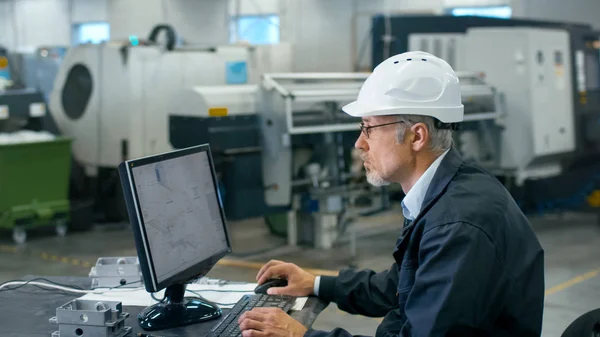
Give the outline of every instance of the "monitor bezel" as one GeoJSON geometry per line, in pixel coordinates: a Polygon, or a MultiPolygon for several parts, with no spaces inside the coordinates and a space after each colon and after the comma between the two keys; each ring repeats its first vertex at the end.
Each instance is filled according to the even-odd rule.
{"type": "Polygon", "coordinates": [[[232,246],[223,206],[213,159],[208,143],[196,146],[190,147],[169,152],[125,161],[119,165],[119,169],[124,197],[133,231],[145,288],[150,292],[156,292],[166,288],[171,285],[184,283],[207,274],[220,259],[232,252],[232,246]],[[209,162],[214,187],[218,200],[218,206],[228,246],[223,250],[160,282],[158,281],[146,230],[141,211],[132,169],[137,167],[194,154],[206,152],[209,162]]]}

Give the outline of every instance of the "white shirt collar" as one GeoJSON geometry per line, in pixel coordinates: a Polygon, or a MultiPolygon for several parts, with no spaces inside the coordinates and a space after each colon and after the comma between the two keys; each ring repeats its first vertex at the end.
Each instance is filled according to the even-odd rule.
{"type": "Polygon", "coordinates": [[[429,186],[435,174],[443,159],[449,151],[448,149],[434,161],[417,181],[404,198],[401,203],[404,217],[409,220],[414,220],[421,210],[422,204],[429,186]]]}

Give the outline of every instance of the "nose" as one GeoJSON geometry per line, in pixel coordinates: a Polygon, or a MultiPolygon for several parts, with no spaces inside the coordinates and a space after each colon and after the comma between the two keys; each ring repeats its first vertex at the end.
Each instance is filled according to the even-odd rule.
{"type": "Polygon", "coordinates": [[[355,143],[355,148],[358,149],[359,149],[365,152],[368,151],[368,143],[366,139],[366,137],[363,132],[360,132],[359,136],[355,143]]]}

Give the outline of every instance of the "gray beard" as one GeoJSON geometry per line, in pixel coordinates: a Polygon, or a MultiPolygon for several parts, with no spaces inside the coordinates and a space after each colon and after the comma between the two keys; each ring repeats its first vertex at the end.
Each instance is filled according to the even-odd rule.
{"type": "Polygon", "coordinates": [[[372,185],[378,187],[386,186],[390,185],[390,182],[382,178],[378,173],[374,171],[369,171],[371,172],[367,172],[367,181],[372,185]]]}

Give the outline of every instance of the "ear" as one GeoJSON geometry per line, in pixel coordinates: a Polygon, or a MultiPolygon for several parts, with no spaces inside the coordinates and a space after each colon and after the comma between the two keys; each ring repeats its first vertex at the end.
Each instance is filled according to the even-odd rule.
{"type": "Polygon", "coordinates": [[[417,123],[411,127],[413,135],[411,142],[411,146],[414,152],[419,152],[424,150],[429,142],[430,138],[430,134],[428,129],[424,123],[417,123]]]}

